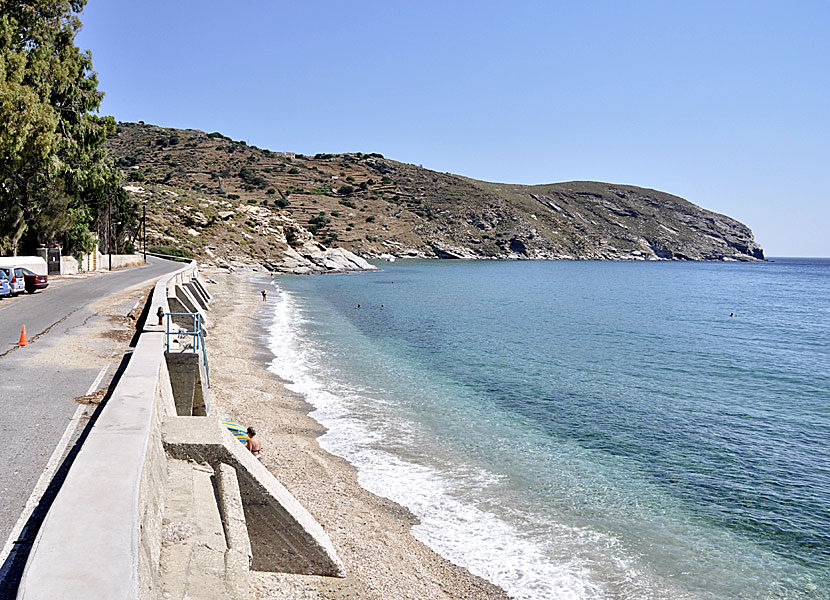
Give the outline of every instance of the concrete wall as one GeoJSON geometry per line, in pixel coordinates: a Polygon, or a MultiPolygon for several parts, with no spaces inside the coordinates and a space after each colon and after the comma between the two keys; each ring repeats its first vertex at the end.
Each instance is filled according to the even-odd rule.
{"type": "Polygon", "coordinates": [[[159,374],[164,364],[161,350],[163,333],[142,335],[118,386],[96,422],[45,519],[35,541],[18,590],[18,599],[128,598],[154,597],[140,592],[153,588],[153,563],[157,561],[159,544],[141,536],[144,531],[155,530],[160,524],[158,482],[166,479],[166,469],[159,428],[161,413],[171,410],[166,400],[172,398],[159,374]]]}
{"type": "Polygon", "coordinates": [[[25,268],[39,275],[47,275],[47,265],[44,259],[38,256],[18,256],[14,257],[0,257],[0,267],[20,267],[25,268]]]}
{"type": "MultiPolygon", "coordinates": [[[[110,262],[110,256],[96,251],[95,253],[86,253],[79,262],[74,256],[61,256],[61,275],[67,275],[76,274],[81,272],[102,271],[109,270],[110,262]]],[[[140,266],[145,264],[142,254],[130,254],[126,255],[112,255],[112,270],[136,266],[140,266]]]]}
{"type": "MultiPolygon", "coordinates": [[[[145,264],[142,254],[129,254],[127,255],[112,255],[111,259],[112,269],[117,269],[135,266],[140,266],[145,264]]],[[[99,254],[97,261],[97,270],[100,271],[108,270],[110,266],[110,256],[106,254],[99,254]]]]}
{"type": "MultiPolygon", "coordinates": [[[[161,439],[161,419],[176,414],[172,391],[164,357],[164,329],[152,325],[140,337],[126,370],[86,440],[41,527],[33,546],[18,589],[18,599],[42,599],[113,598],[148,599],[156,597],[155,588],[161,540],[160,536],[164,483],[166,479],[166,458],[161,439]]],[[[192,277],[197,270],[194,262],[170,277],[192,277]]],[[[166,308],[167,296],[163,293],[159,302],[166,308]]],[[[166,293],[163,279],[159,284],[166,293]]]]}

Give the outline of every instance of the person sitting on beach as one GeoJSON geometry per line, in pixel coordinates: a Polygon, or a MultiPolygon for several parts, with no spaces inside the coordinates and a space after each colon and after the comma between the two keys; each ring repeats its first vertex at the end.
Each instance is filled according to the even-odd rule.
{"type": "Polygon", "coordinates": [[[253,427],[247,427],[247,433],[249,438],[247,442],[246,447],[257,459],[261,461],[260,452],[261,454],[262,445],[260,440],[253,427]]]}

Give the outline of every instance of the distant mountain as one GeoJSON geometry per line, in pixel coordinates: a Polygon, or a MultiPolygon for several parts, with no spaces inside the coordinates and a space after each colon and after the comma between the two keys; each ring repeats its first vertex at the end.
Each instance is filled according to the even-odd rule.
{"type": "Polygon", "coordinates": [[[219,264],[257,262],[274,269],[302,272],[350,267],[348,253],[331,250],[338,247],[364,257],[508,258],[515,259],[585,259],[764,260],[764,254],[748,227],[731,218],[701,208],[681,198],[649,189],[596,182],[573,182],[531,186],[484,182],[389,160],[378,154],[319,154],[312,157],[259,149],[216,133],[162,128],[140,123],[122,123],[107,143],[108,151],[126,175],[128,192],[147,205],[150,244],[188,249],[203,260],[219,264]]]}

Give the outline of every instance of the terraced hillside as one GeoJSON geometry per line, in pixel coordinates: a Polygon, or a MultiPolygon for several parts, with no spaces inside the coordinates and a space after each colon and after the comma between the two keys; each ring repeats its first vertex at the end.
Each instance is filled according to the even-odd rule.
{"type": "Polygon", "coordinates": [[[763,252],[746,226],[731,218],[705,210],[681,198],[653,190],[595,182],[573,182],[534,186],[482,182],[390,160],[378,154],[319,154],[312,157],[259,149],[216,133],[162,128],[140,123],[121,123],[107,144],[109,153],[125,173],[128,191],[147,206],[150,244],[180,248],[214,264],[258,262],[276,270],[325,270],[301,262],[329,247],[340,247],[364,257],[392,256],[469,258],[763,260],[763,252]]]}

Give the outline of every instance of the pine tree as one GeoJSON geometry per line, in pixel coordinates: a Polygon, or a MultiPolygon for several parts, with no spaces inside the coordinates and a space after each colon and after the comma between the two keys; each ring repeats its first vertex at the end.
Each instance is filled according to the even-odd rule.
{"type": "Polygon", "coordinates": [[[107,160],[103,144],[108,133],[115,130],[114,118],[96,116],[102,99],[90,53],[79,49],[73,41],[81,26],[79,15],[87,0],[0,0],[0,250],[5,252],[31,248],[39,242],[62,241],[72,251],[87,251],[92,241],[88,228],[105,207],[107,197],[120,194],[117,173],[107,160]]]}

